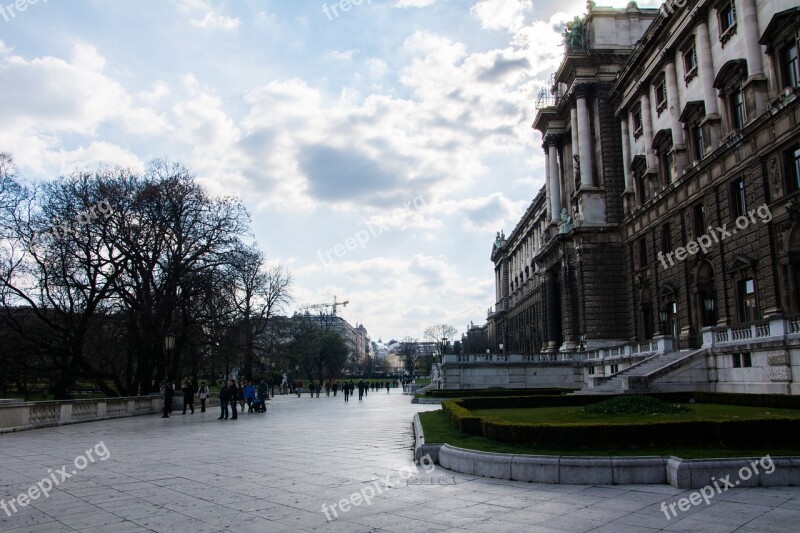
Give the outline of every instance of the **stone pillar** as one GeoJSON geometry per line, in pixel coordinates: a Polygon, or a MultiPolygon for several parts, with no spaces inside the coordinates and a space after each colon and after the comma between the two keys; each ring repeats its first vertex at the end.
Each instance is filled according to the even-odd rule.
{"type": "Polygon", "coordinates": [[[641,111],[643,131],[647,164],[648,169],[655,169],[657,165],[656,160],[655,152],[653,148],[653,126],[650,102],[649,95],[649,91],[646,90],[641,97],[641,111]]]}
{"type": "MultiPolygon", "coordinates": [[[[696,48],[698,64],[698,73],[702,88],[702,92],[705,104],[706,121],[713,119],[717,122],[719,121],[719,109],[717,93],[714,87],[714,69],[711,51],[710,39],[707,21],[707,15],[703,10],[697,13],[698,21],[696,35],[696,48]]],[[[715,149],[719,147],[720,134],[716,123],[705,129],[708,131],[708,138],[707,148],[715,149]]]]}
{"type": "Polygon", "coordinates": [[[546,182],[545,180],[546,194],[546,204],[550,211],[550,220],[552,221],[555,217],[555,213],[552,212],[553,198],[550,167],[549,152],[547,142],[547,136],[545,136],[542,147],[544,151],[545,159],[545,174],[546,182]]]}
{"type": "Polygon", "coordinates": [[[580,154],[580,148],[578,126],[578,118],[576,105],[572,105],[570,110],[571,116],[571,152],[573,157],[571,163],[573,170],[573,182],[574,178],[580,171],[578,164],[574,161],[574,156],[580,154]]]}
{"type": "MultiPolygon", "coordinates": [[[[743,31],[743,39],[745,47],[745,53],[747,61],[749,79],[765,80],[761,45],[759,44],[760,36],[757,17],[757,12],[754,0],[742,0],[741,11],[740,16],[742,21],[743,31]]],[[[767,108],[767,96],[765,87],[760,87],[754,85],[756,113],[759,116],[766,112],[767,108]]]]}
{"type": "Polygon", "coordinates": [[[632,175],[630,169],[631,160],[630,155],[630,135],[627,117],[622,117],[621,122],[622,152],[623,160],[622,159],[625,186],[626,192],[633,191],[634,187],[632,179],[632,175]]]}
{"type": "MultiPolygon", "coordinates": [[[[674,178],[677,179],[682,175],[685,168],[685,144],[683,128],[680,118],[682,107],[679,96],[674,56],[671,56],[666,65],[665,72],[665,77],[667,93],[668,107],[673,144],[673,157],[675,169],[674,178]]],[[[668,54],[675,54],[671,50],[668,54]]]]}
{"type": "Polygon", "coordinates": [[[581,187],[592,187],[594,184],[592,157],[592,145],[590,117],[587,98],[591,90],[591,86],[583,84],[576,87],[575,99],[576,98],[580,165],[581,187]]]}
{"type": "Polygon", "coordinates": [[[547,135],[545,142],[548,149],[549,180],[551,195],[551,221],[554,223],[560,223],[561,205],[561,196],[560,192],[561,182],[558,161],[558,148],[559,138],[555,135],[547,135]]]}

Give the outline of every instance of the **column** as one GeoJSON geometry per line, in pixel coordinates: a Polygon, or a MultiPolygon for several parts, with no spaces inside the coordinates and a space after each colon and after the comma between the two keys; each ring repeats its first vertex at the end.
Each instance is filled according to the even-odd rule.
{"type": "Polygon", "coordinates": [[[670,114],[673,144],[677,146],[683,146],[685,142],[682,124],[680,121],[680,115],[682,111],[682,107],[679,99],[679,95],[677,83],[677,77],[674,57],[666,63],[665,78],[667,90],[668,110],[670,114]]]}
{"type": "Polygon", "coordinates": [[[558,136],[554,135],[547,135],[545,142],[548,148],[549,178],[551,194],[551,206],[552,216],[551,221],[554,223],[560,223],[561,206],[560,183],[560,176],[558,162],[558,136]]]}
{"type": "MultiPolygon", "coordinates": [[[[548,136],[545,135],[542,147],[544,151],[545,159],[545,174],[546,180],[545,184],[546,188],[547,204],[550,210],[550,220],[554,220],[556,215],[553,211],[553,196],[550,167],[550,157],[547,142],[548,136]]],[[[560,204],[560,197],[559,202],[560,204]]]]}
{"type": "MultiPolygon", "coordinates": [[[[743,28],[743,35],[745,47],[745,53],[747,61],[749,78],[757,77],[764,78],[764,73],[762,51],[761,45],[759,44],[760,36],[757,17],[757,12],[754,0],[742,0],[741,13],[741,17],[743,28]]],[[[765,91],[756,89],[755,96],[756,111],[758,116],[766,112],[767,106],[767,96],[765,91]]]]}
{"type": "Polygon", "coordinates": [[[623,159],[622,161],[626,192],[634,190],[630,168],[631,161],[630,156],[630,137],[627,117],[623,116],[621,119],[622,153],[623,159]]]}
{"type": "MultiPolygon", "coordinates": [[[[710,39],[707,22],[707,15],[703,10],[697,14],[698,18],[696,37],[696,47],[698,63],[699,77],[702,87],[707,121],[710,117],[719,121],[719,108],[717,95],[714,85],[714,69],[711,51],[710,39]]],[[[708,142],[713,150],[718,148],[720,134],[716,124],[708,124],[706,129],[708,142]]]]}
{"type": "Polygon", "coordinates": [[[573,157],[580,154],[579,148],[580,144],[579,143],[578,122],[576,105],[572,105],[570,110],[571,114],[571,139],[572,143],[571,148],[573,159],[570,164],[573,169],[573,182],[575,177],[579,172],[580,170],[573,157]]]}
{"type": "Polygon", "coordinates": [[[649,84],[641,98],[641,110],[642,122],[647,164],[648,169],[653,169],[657,167],[655,152],[653,148],[653,130],[651,109],[649,95],[649,84]]]}
{"type": "Polygon", "coordinates": [[[591,86],[583,84],[576,87],[576,98],[579,148],[580,165],[581,183],[581,187],[592,187],[594,183],[592,157],[592,145],[590,119],[587,97],[591,90],[591,86]]]}

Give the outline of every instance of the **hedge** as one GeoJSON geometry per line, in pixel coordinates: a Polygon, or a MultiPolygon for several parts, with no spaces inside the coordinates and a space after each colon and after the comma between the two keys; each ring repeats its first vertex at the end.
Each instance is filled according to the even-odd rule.
{"type": "MultiPolygon", "coordinates": [[[[653,446],[710,445],[734,448],[771,446],[793,448],[800,442],[800,420],[789,419],[665,422],[625,424],[557,425],[541,425],[508,421],[494,416],[477,417],[471,410],[480,409],[583,406],[609,399],[608,395],[577,395],[573,396],[529,396],[457,399],[443,402],[442,409],[457,429],[465,433],[482,436],[501,442],[518,445],[532,445],[544,447],[589,448],[605,447],[618,448],[645,447],[653,446]]],[[[781,408],[800,408],[799,398],[776,395],[761,395],[710,393],[661,393],[648,395],[670,403],[687,403],[692,398],[698,403],[710,403],[781,408]]]]}
{"type": "Polygon", "coordinates": [[[574,392],[574,389],[544,388],[546,389],[490,389],[468,390],[434,390],[425,392],[425,397],[438,398],[464,398],[468,397],[472,398],[501,397],[530,396],[542,396],[561,395],[574,392]]]}

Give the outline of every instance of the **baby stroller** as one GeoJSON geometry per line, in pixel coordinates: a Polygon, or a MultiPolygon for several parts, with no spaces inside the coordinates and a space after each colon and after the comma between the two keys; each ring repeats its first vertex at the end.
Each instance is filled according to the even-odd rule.
{"type": "Polygon", "coordinates": [[[266,403],[264,399],[260,397],[255,397],[250,406],[250,410],[247,412],[254,412],[261,413],[266,412],[266,403]]]}

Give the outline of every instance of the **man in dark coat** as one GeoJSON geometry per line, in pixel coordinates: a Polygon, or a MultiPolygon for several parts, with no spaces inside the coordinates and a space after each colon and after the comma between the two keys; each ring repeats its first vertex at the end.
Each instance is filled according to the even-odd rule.
{"type": "Polygon", "coordinates": [[[363,398],[365,388],[365,384],[363,380],[359,380],[358,384],[357,384],[359,395],[359,400],[360,402],[363,398]]]}
{"type": "Polygon", "coordinates": [[[183,410],[182,414],[185,415],[186,413],[187,406],[189,406],[191,410],[191,414],[194,414],[194,396],[195,392],[193,387],[187,379],[182,387],[183,397],[183,410]]]}
{"type": "Polygon", "coordinates": [[[174,393],[173,385],[171,381],[167,380],[164,391],[164,410],[162,418],[169,418],[169,415],[172,411],[172,404],[174,393]]]}
{"type": "Polygon", "coordinates": [[[235,380],[231,379],[229,382],[228,390],[230,394],[229,402],[232,409],[232,414],[231,419],[234,420],[238,419],[237,408],[237,402],[240,398],[241,392],[237,386],[235,380]]]}
{"type": "Polygon", "coordinates": [[[218,419],[228,419],[229,415],[228,409],[230,398],[230,393],[228,389],[227,384],[223,380],[219,394],[220,406],[221,411],[218,419]]]}

